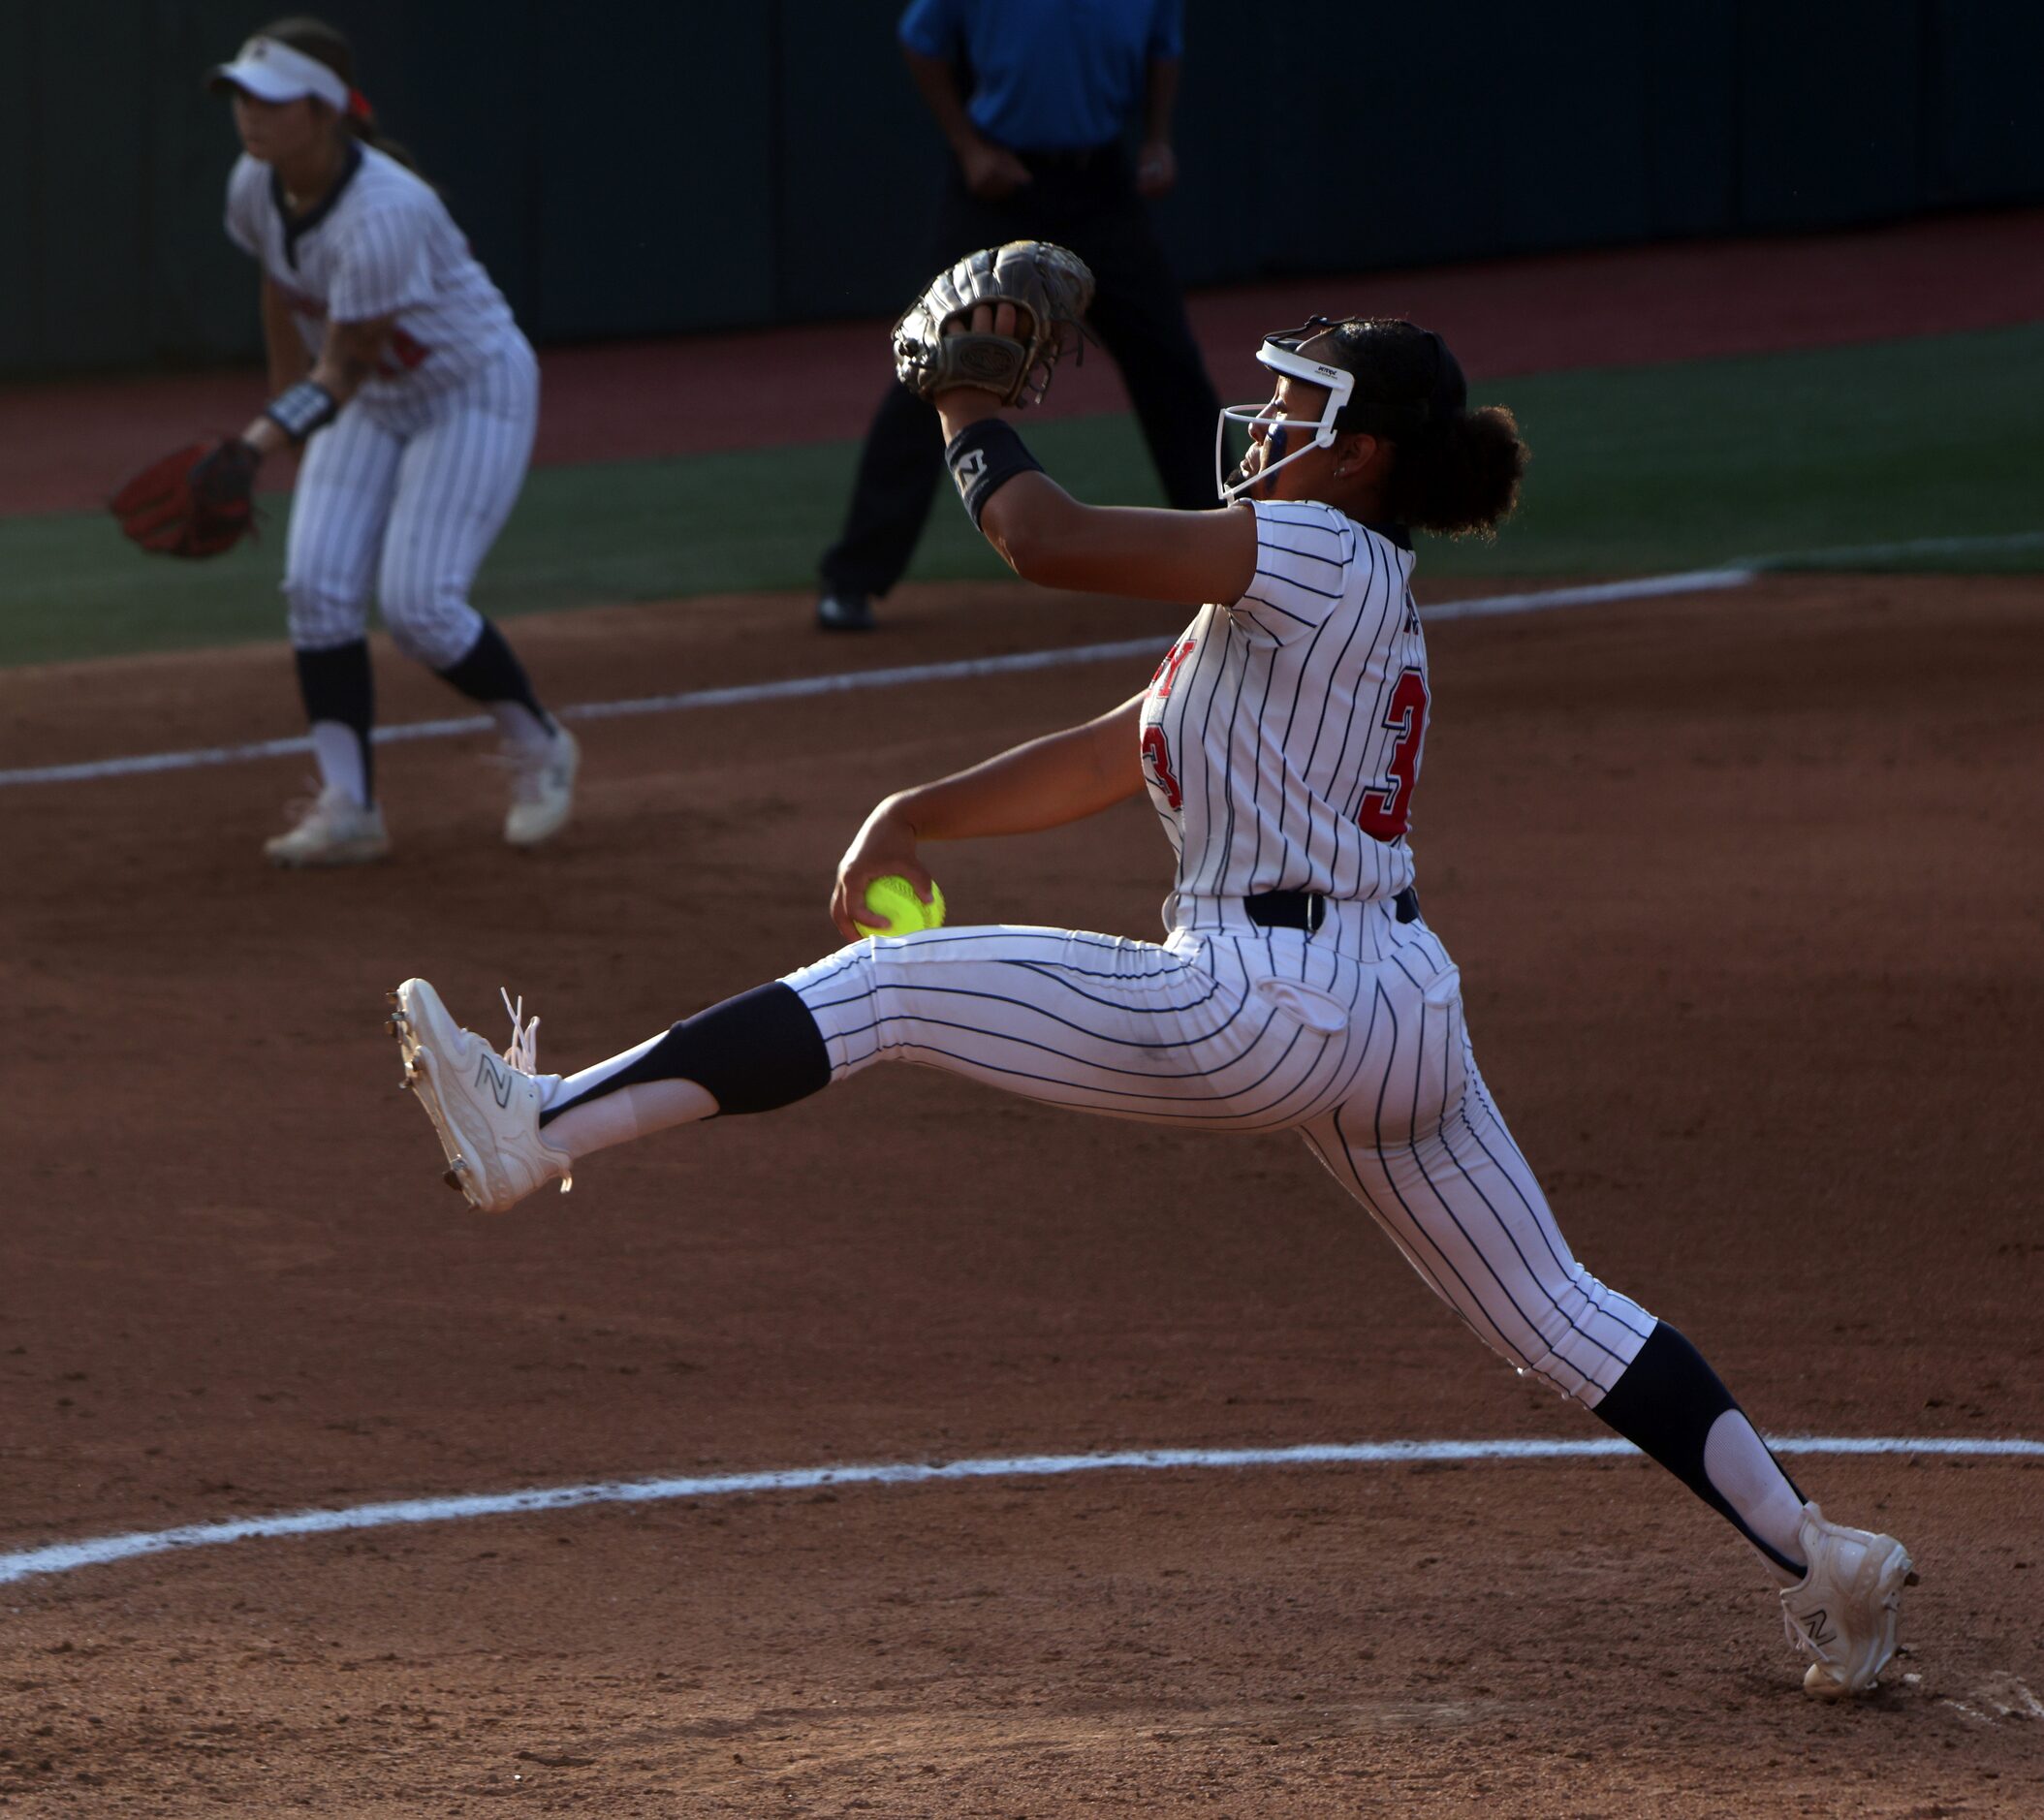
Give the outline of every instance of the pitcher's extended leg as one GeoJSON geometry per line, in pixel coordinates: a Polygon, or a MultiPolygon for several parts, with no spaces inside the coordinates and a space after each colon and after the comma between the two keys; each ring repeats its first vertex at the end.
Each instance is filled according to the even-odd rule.
{"type": "Polygon", "coordinates": [[[1340,1046],[1301,1026],[1200,959],[1168,948],[1081,932],[1024,927],[963,928],[849,946],[778,983],[731,999],[580,1075],[547,1083],[543,1123],[549,1141],[575,1156],[712,1114],[772,1111],[882,1059],[904,1059],[957,1072],[1026,1097],[1116,1115],[1242,1130],[1287,1122],[1289,1110],[1322,1093],[1340,1046]]]}

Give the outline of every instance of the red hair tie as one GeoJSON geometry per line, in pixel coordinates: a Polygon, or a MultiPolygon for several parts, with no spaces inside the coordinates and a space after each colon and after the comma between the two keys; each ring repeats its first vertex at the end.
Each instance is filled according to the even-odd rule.
{"type": "Polygon", "coordinates": [[[351,116],[365,122],[373,120],[373,110],[363,94],[358,89],[351,87],[349,91],[348,111],[351,116]]]}

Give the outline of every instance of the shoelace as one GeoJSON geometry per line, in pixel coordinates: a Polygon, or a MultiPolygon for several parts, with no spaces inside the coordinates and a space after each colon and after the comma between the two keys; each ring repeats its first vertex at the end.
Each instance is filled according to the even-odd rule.
{"type": "MultiPolygon", "coordinates": [[[[529,1075],[537,1075],[537,1033],[541,1020],[536,1016],[527,1022],[522,1017],[522,994],[515,1002],[507,988],[500,987],[500,995],[512,1021],[513,1039],[504,1053],[504,1059],[512,1067],[529,1075]]],[[[565,1195],[573,1189],[574,1177],[571,1170],[560,1176],[560,1192],[565,1195]]]]}
{"type": "Polygon", "coordinates": [[[326,812],[330,798],[338,799],[338,807],[357,814],[362,812],[339,786],[327,786],[318,776],[307,776],[301,780],[307,794],[288,800],[284,812],[289,825],[287,832],[294,832],[326,812]]]}
{"type": "Polygon", "coordinates": [[[487,763],[508,769],[512,774],[514,795],[520,803],[538,801],[550,786],[557,786],[560,772],[566,762],[558,740],[548,746],[512,746],[484,756],[487,763]]]}
{"type": "Polygon", "coordinates": [[[522,994],[514,1002],[508,988],[500,988],[500,994],[512,1023],[512,1041],[504,1052],[504,1060],[514,1068],[528,1075],[535,1075],[539,1072],[537,1060],[537,1031],[541,1022],[537,1014],[529,1022],[522,1020],[522,994]]]}
{"type": "Polygon", "coordinates": [[[325,796],[324,780],[315,775],[307,775],[300,779],[304,794],[288,799],[283,815],[293,831],[305,822],[320,805],[325,796]]]}

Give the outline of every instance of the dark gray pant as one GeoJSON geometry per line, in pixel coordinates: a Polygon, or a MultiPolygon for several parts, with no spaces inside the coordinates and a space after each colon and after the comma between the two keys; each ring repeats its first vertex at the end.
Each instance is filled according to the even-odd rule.
{"type": "MultiPolygon", "coordinates": [[[[1182,510],[1216,504],[1211,452],[1219,401],[1191,332],[1180,294],[1134,185],[1127,154],[1118,144],[1077,155],[1022,155],[1035,179],[1025,189],[996,203],[972,197],[955,165],[950,170],[933,239],[930,272],[978,248],[1017,238],[1045,238],[1076,251],[1094,271],[1097,289],[1088,323],[1121,372],[1168,499],[1182,510]]],[[[933,409],[892,383],[867,432],[842,533],[820,562],[825,588],[885,595],[905,572],[927,520],[942,466],[942,434],[933,409]]]]}

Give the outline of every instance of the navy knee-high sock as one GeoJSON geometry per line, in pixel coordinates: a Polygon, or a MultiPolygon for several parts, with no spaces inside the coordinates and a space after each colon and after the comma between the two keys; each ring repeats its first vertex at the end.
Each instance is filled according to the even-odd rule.
{"type": "Polygon", "coordinates": [[[473,645],[461,659],[437,673],[445,681],[471,700],[487,705],[508,702],[525,709],[550,735],[556,725],[539,702],[523,667],[513,648],[493,623],[486,620],[473,645]]]}
{"type": "Polygon", "coordinates": [[[338,725],[356,736],[361,774],[361,800],[364,805],[374,802],[373,748],[370,737],[374,719],[373,675],[367,640],[362,639],[324,649],[296,649],[294,657],[301,698],[308,723],[338,725]]]}

